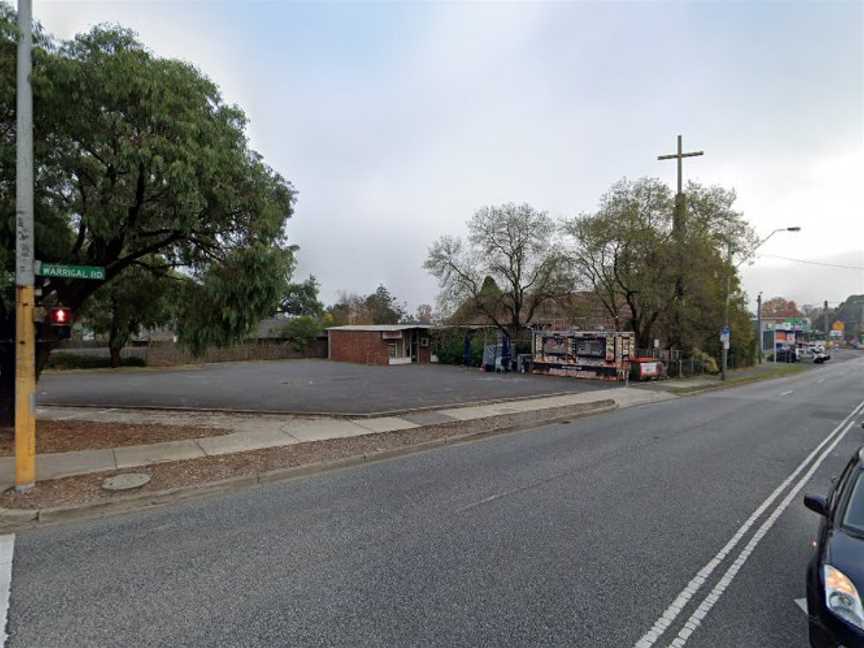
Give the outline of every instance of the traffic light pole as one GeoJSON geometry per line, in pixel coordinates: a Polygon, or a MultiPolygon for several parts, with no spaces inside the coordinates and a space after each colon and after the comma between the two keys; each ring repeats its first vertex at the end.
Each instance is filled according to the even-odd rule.
{"type": "Polygon", "coordinates": [[[19,0],[17,18],[19,33],[17,57],[16,228],[16,329],[15,424],[16,490],[20,492],[30,491],[35,483],[35,349],[34,302],[33,147],[32,89],[31,84],[32,58],[32,0],[19,0]]]}

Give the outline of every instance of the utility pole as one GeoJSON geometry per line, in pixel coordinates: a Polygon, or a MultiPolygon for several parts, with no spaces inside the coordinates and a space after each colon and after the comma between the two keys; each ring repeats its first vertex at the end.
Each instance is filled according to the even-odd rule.
{"type": "Polygon", "coordinates": [[[673,314],[674,325],[679,338],[681,337],[681,307],[684,296],[683,268],[684,264],[683,253],[683,239],[686,223],[686,200],[683,190],[683,159],[687,157],[704,156],[704,151],[684,152],[683,147],[682,137],[679,133],[677,137],[677,153],[658,156],[657,160],[677,159],[677,191],[675,199],[675,210],[673,218],[673,236],[677,249],[677,272],[675,292],[675,310],[673,314]]]}
{"type": "Polygon", "coordinates": [[[762,295],[760,291],[757,296],[757,334],[758,338],[757,351],[757,359],[759,364],[761,364],[763,358],[762,354],[763,342],[763,338],[761,317],[762,295]]]}
{"type": "MultiPolygon", "coordinates": [[[[729,267],[726,278],[726,287],[724,305],[724,333],[728,336],[729,326],[729,306],[730,298],[732,273],[736,271],[732,263],[733,259],[733,250],[731,241],[728,246],[728,263],[729,267]]],[[[725,381],[727,376],[728,350],[730,342],[729,337],[725,337],[721,341],[721,380],[725,381]]]]}
{"type": "Polygon", "coordinates": [[[19,35],[17,53],[16,210],[16,335],[15,424],[16,490],[20,492],[30,491],[35,483],[35,347],[34,302],[33,149],[33,126],[31,77],[32,65],[32,0],[19,0],[17,16],[19,35]]]}
{"type": "Polygon", "coordinates": [[[830,336],[830,332],[828,322],[829,322],[828,309],[828,301],[826,299],[823,306],[823,328],[825,336],[825,343],[827,347],[830,336]]]}

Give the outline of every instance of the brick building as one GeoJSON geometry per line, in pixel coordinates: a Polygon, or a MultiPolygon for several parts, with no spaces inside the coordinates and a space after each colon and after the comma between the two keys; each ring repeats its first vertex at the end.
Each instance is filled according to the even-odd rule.
{"type": "Polygon", "coordinates": [[[418,363],[423,365],[431,361],[429,326],[406,324],[398,325],[351,325],[328,328],[328,356],[329,360],[368,364],[389,365],[418,363]]]}

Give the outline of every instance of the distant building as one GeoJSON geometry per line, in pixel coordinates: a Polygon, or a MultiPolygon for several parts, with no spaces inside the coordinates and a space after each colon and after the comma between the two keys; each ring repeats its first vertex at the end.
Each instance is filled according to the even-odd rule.
{"type": "MultiPolygon", "coordinates": [[[[620,308],[621,315],[617,321],[611,317],[599,298],[591,291],[569,293],[546,299],[532,310],[529,295],[528,302],[522,309],[522,315],[524,319],[521,323],[525,329],[546,329],[559,330],[570,329],[593,330],[623,330],[629,311],[624,304],[620,308]]],[[[493,319],[481,310],[469,299],[464,302],[446,322],[451,325],[461,326],[495,326],[493,319]]],[[[500,323],[506,326],[510,324],[511,313],[503,303],[496,308],[495,317],[500,323]]]]}
{"type": "Polygon", "coordinates": [[[761,349],[763,353],[773,353],[775,344],[781,346],[792,346],[808,338],[813,330],[810,318],[804,317],[762,317],[761,322],[761,330],[758,336],[762,344],[761,349]]]}
{"type": "Polygon", "coordinates": [[[365,364],[390,365],[418,363],[427,365],[431,360],[430,329],[429,325],[407,324],[393,325],[351,325],[332,327],[327,330],[328,338],[328,358],[335,361],[352,362],[365,364]]]}

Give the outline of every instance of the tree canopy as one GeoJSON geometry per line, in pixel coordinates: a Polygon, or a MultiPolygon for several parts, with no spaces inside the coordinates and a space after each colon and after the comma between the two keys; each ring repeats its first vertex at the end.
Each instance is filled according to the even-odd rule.
{"type": "Polygon", "coordinates": [[[319,300],[320,286],[315,276],[311,275],[302,282],[289,284],[280,302],[280,311],[285,314],[296,317],[300,316],[319,317],[323,314],[324,306],[319,300]]]}
{"type": "Polygon", "coordinates": [[[373,293],[363,296],[351,293],[341,293],[337,302],[327,308],[327,321],[335,326],[350,324],[396,324],[406,319],[406,306],[397,299],[382,283],[373,293]]]}
{"type": "Polygon", "coordinates": [[[121,352],[133,336],[140,335],[144,329],[152,329],[170,324],[176,316],[176,297],[179,284],[175,277],[158,275],[141,266],[133,265],[124,270],[115,281],[109,282],[96,291],[88,301],[81,315],[81,320],[98,335],[107,336],[111,359],[111,367],[120,366],[121,352]]]}
{"type": "Polygon", "coordinates": [[[486,317],[495,326],[513,335],[530,322],[536,309],[547,300],[552,299],[571,288],[571,281],[563,255],[556,241],[557,227],[555,221],[545,212],[539,211],[527,204],[507,204],[479,209],[468,222],[468,235],[466,239],[444,235],[431,246],[424,267],[438,279],[441,290],[440,300],[445,310],[454,310],[465,304],[486,317]]]}
{"type": "MultiPolygon", "coordinates": [[[[682,231],[674,231],[674,198],[670,189],[657,179],[643,178],[635,181],[623,180],[617,183],[602,197],[597,211],[568,220],[563,226],[570,239],[570,259],[581,287],[594,291],[611,317],[619,326],[635,331],[639,348],[651,348],[655,338],[661,338],[668,347],[709,349],[719,345],[716,339],[722,324],[728,282],[733,321],[739,310],[747,317],[731,252],[737,252],[739,259],[750,254],[756,236],[733,206],[735,194],[729,190],[690,183],[687,188],[688,208],[682,231]]],[[[739,325],[741,332],[735,339],[739,342],[750,340],[749,328],[739,325]]]]}
{"type": "Polygon", "coordinates": [[[763,302],[761,311],[762,317],[771,318],[784,318],[801,317],[802,313],[799,309],[795,301],[786,299],[782,297],[774,297],[763,302]]]}
{"type": "MultiPolygon", "coordinates": [[[[245,115],[239,107],[224,102],[216,85],[190,63],[154,56],[129,29],[102,25],[63,43],[43,35],[33,57],[36,258],[46,261],[105,266],[108,283],[134,265],[160,275],[179,268],[200,302],[212,294],[213,273],[290,269],[293,248],[286,243],[282,228],[293,212],[296,193],[291,184],[264,163],[262,157],[248,147],[245,115]],[[146,261],[155,254],[161,259],[156,266],[146,261]],[[251,249],[260,261],[248,263],[251,249]]],[[[0,161],[3,179],[14,178],[15,92],[0,95],[0,161]]],[[[77,311],[99,286],[98,282],[53,280],[42,295],[46,303],[57,301],[77,311]]],[[[13,13],[7,8],[2,16],[0,68],[4,88],[14,88],[15,48],[13,13]]],[[[14,249],[14,190],[7,182],[0,192],[0,238],[4,250],[14,249]]],[[[284,292],[285,273],[271,276],[234,275],[233,281],[268,294],[284,292]]],[[[198,340],[226,341],[242,327],[228,326],[222,335],[193,336],[196,321],[189,321],[183,330],[198,340]]],[[[231,305],[245,311],[258,307],[276,308],[276,302],[258,298],[231,305]]],[[[218,322],[250,321],[255,318],[227,315],[218,322]]],[[[213,308],[227,305],[224,299],[210,302],[213,308]]],[[[8,299],[0,316],[10,317],[8,299]]],[[[6,268],[12,268],[8,253],[3,261],[6,268]]]]}

